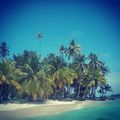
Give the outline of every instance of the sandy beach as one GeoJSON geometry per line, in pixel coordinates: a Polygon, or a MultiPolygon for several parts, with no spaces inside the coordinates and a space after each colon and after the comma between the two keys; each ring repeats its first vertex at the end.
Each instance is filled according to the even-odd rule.
{"type": "Polygon", "coordinates": [[[30,117],[45,115],[52,114],[57,114],[72,110],[77,109],[81,109],[86,107],[95,103],[95,101],[69,101],[71,102],[57,101],[50,100],[48,101],[44,104],[17,104],[13,103],[3,104],[0,105],[0,116],[1,120],[16,120],[17,118],[30,117]]]}

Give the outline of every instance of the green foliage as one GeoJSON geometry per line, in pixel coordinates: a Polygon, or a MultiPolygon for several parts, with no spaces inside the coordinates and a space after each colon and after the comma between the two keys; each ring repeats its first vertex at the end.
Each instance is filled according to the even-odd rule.
{"type": "MultiPolygon", "coordinates": [[[[1,101],[14,99],[23,99],[35,101],[38,100],[42,100],[52,98],[59,98],[61,99],[65,97],[80,98],[84,99],[87,97],[91,98],[95,97],[96,92],[97,88],[101,88],[101,86],[105,86],[107,83],[106,76],[108,72],[109,74],[109,70],[105,65],[105,63],[99,60],[97,55],[92,53],[87,57],[83,54],[80,53],[80,49],[79,45],[76,44],[74,40],[72,40],[69,45],[68,47],[61,46],[60,51],[60,56],[52,53],[48,54],[47,56],[42,59],[41,58],[36,52],[32,51],[25,50],[21,53],[17,55],[13,55],[13,59],[7,59],[3,57],[0,62],[0,99],[1,101]],[[71,56],[72,58],[73,56],[74,61],[70,62],[64,59],[65,55],[66,55],[69,61],[71,56]],[[72,87],[73,89],[74,93],[70,93],[71,89],[72,87]]],[[[6,44],[3,46],[7,48],[6,44]]],[[[8,53],[3,54],[6,56],[7,54],[8,53]]],[[[106,90],[108,90],[107,88],[106,86],[106,90]]]]}
{"type": "Polygon", "coordinates": [[[64,55],[68,56],[68,59],[69,61],[72,56],[74,60],[77,58],[77,54],[78,54],[80,50],[80,46],[76,44],[74,40],[71,40],[68,47],[65,48],[63,45],[60,47],[60,51],[61,55],[66,54],[64,55]]]}
{"type": "Polygon", "coordinates": [[[21,89],[21,86],[18,82],[17,78],[17,74],[19,70],[16,68],[15,67],[15,62],[8,59],[2,59],[0,63],[0,78],[1,88],[2,88],[0,92],[1,93],[0,98],[4,100],[4,99],[8,99],[9,94],[13,95],[12,94],[12,90],[9,89],[13,86],[14,89],[19,90],[21,89]]]}

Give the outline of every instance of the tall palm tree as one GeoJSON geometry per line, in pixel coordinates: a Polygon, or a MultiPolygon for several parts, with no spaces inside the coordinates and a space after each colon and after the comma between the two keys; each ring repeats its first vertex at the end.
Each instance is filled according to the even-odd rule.
{"type": "Polygon", "coordinates": [[[36,37],[38,39],[44,38],[43,37],[43,33],[41,32],[37,32],[36,37]]]}
{"type": "Polygon", "coordinates": [[[76,59],[74,65],[75,69],[77,73],[78,79],[77,77],[78,81],[78,91],[77,98],[79,98],[80,94],[80,88],[82,85],[82,84],[86,70],[86,62],[85,64],[86,59],[85,55],[79,54],[76,59]]]}
{"type": "Polygon", "coordinates": [[[42,32],[38,32],[36,36],[37,40],[38,39],[40,43],[40,56],[42,54],[41,51],[41,39],[44,37],[42,32]]]}
{"type": "Polygon", "coordinates": [[[68,48],[67,49],[67,53],[69,61],[71,56],[72,57],[74,58],[74,61],[77,57],[77,53],[78,54],[80,50],[80,46],[76,44],[74,40],[73,39],[70,43],[68,48]]]}
{"type": "MultiPolygon", "coordinates": [[[[91,76],[90,84],[92,82],[96,82],[94,81],[99,79],[96,79],[96,71],[100,73],[98,74],[102,74],[104,77],[109,71],[107,67],[106,67],[104,63],[99,60],[97,55],[92,53],[89,55],[90,62],[89,63],[89,73],[92,77],[91,76]]],[[[95,94],[96,90],[97,87],[93,87],[95,86],[91,87],[92,91],[91,89],[91,97],[94,98],[95,98],[95,94]]]]}
{"type": "Polygon", "coordinates": [[[0,45],[0,57],[3,57],[4,58],[9,55],[9,48],[7,46],[6,42],[2,42],[0,45]]]}

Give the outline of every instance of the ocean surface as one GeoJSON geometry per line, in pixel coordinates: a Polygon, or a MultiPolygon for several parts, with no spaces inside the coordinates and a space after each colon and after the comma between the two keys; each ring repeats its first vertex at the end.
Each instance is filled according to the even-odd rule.
{"type": "Polygon", "coordinates": [[[21,120],[120,120],[120,100],[116,100],[118,101],[109,101],[97,103],[95,105],[91,105],[88,107],[81,109],[71,111],[55,115],[39,116],[40,117],[25,118],[21,120]]]}

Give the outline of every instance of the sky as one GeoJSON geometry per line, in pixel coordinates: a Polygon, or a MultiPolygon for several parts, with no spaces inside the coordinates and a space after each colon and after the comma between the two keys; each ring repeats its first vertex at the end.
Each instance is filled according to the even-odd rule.
{"type": "Polygon", "coordinates": [[[74,39],[76,43],[80,44],[81,49],[81,53],[87,55],[91,52],[99,55],[100,60],[104,61],[109,68],[110,68],[111,72],[107,77],[109,82],[113,87],[114,92],[120,92],[120,86],[119,88],[120,82],[120,44],[120,0],[63,0],[6,0],[0,0],[0,42],[6,41],[10,49],[10,55],[20,53],[24,50],[30,50],[37,51],[37,53],[42,55],[42,57],[46,56],[49,53],[54,53],[59,54],[59,49],[62,44],[66,46],[69,44],[70,40],[74,39]],[[42,32],[44,36],[40,41],[36,37],[37,32],[42,32]]]}

